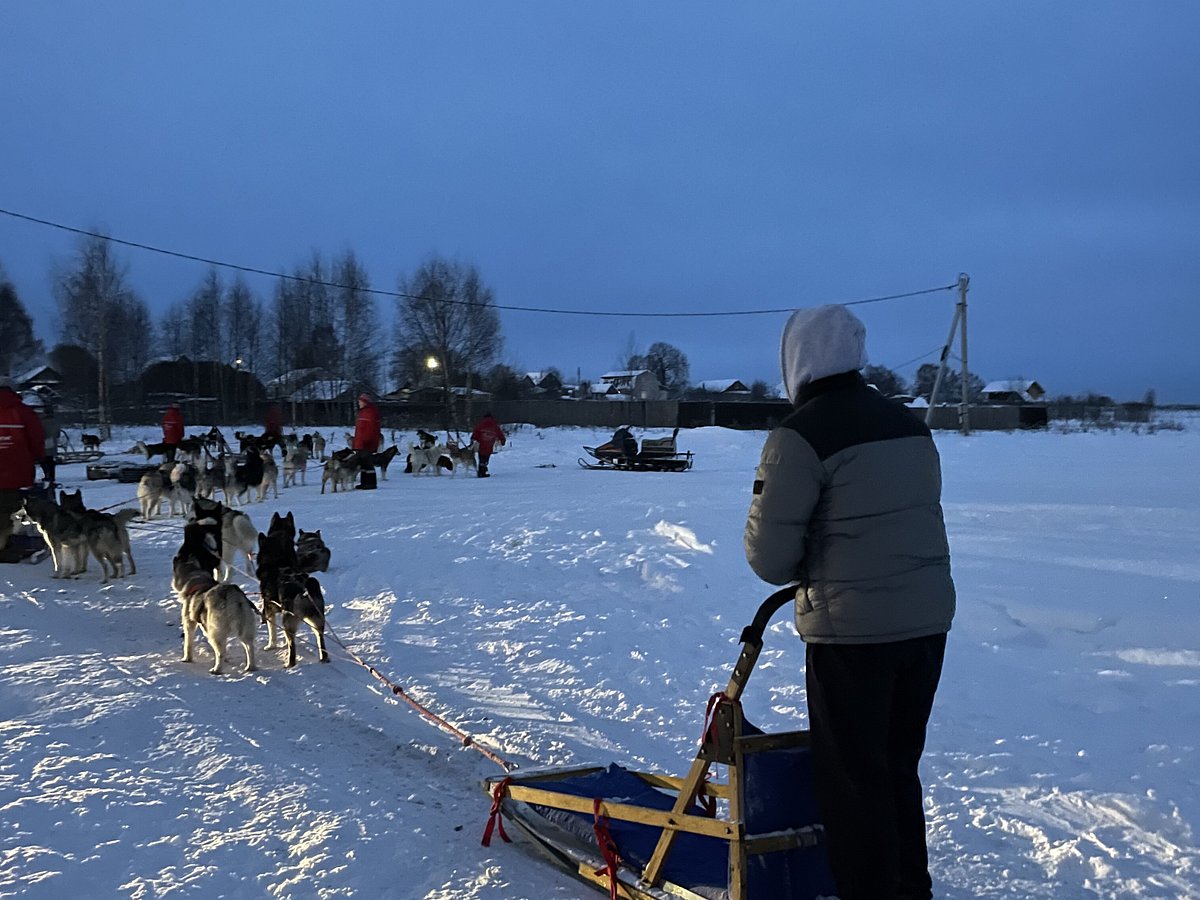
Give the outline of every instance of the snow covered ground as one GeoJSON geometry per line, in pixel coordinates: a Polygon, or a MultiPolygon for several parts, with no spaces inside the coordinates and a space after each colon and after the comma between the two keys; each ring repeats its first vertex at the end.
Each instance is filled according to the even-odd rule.
{"type": "MultiPolygon", "coordinates": [[[[499,768],[425,722],[334,646],[332,664],[319,665],[305,633],[299,666],[289,672],[274,653],[261,652],[259,673],[210,676],[208,645],[198,642],[199,663],[183,664],[176,602],[169,595],[169,562],[181,535],[178,520],[136,528],[137,576],[103,587],[94,571],[76,582],[51,581],[49,564],[0,566],[0,897],[221,897],[574,898],[590,894],[516,845],[478,844],[488,807],[478,781],[499,768]]],[[[1200,427],[1192,421],[1184,432],[938,435],[959,605],[923,768],[936,893],[947,898],[1200,898],[1200,501],[1200,427]]],[[[576,467],[581,446],[608,438],[595,430],[521,428],[494,461],[492,479],[404,476],[397,466],[378,491],[319,495],[319,476],[249,510],[264,530],[273,510],[292,510],[305,530],[320,528],[333,551],[333,568],[322,579],[336,635],[429,707],[522,767],[612,760],[683,774],[694,750],[708,695],[727,681],[740,630],[769,591],[745,566],[740,536],[763,433],[703,429],[680,434],[680,447],[696,451],[695,469],[685,474],[593,472],[576,467]]],[[[745,696],[748,717],[771,731],[804,725],[803,647],[781,612],[745,696]]],[[[87,480],[77,464],[60,473],[94,508],[133,499],[134,485],[87,480]]],[[[157,431],[123,431],[107,445],[111,454],[157,431]]]]}

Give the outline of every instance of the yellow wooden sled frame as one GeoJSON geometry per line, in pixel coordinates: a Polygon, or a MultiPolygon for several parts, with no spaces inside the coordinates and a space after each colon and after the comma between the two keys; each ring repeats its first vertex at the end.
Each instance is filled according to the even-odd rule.
{"type": "MultiPolygon", "coordinates": [[[[677,794],[673,808],[669,812],[601,799],[600,815],[663,829],[653,854],[634,882],[617,875],[617,896],[631,900],[660,900],[670,897],[704,900],[699,894],[663,879],[662,871],[677,835],[683,831],[729,841],[728,900],[748,900],[746,857],[817,845],[822,838],[819,824],[754,836],[746,833],[742,812],[746,805],[742,773],[746,756],[759,752],[808,746],[808,731],[744,735],[740,698],[762,648],[763,632],[773,613],[794,598],[794,586],[774,593],[762,604],[752,623],[741,634],[743,647],[728,684],[712,711],[713,721],[686,776],[681,778],[656,773],[632,772],[651,787],[677,794]],[[700,797],[724,801],[724,813],[712,818],[685,812],[700,797]],[[713,763],[727,766],[727,781],[720,783],[705,779],[713,763]]],[[[521,775],[521,783],[509,783],[503,791],[502,810],[546,850],[557,856],[531,825],[529,806],[544,806],[592,815],[594,799],[554,791],[554,781],[602,772],[602,766],[521,775]]],[[[610,876],[597,872],[604,865],[596,860],[576,861],[577,876],[608,892],[610,876]]],[[[503,776],[485,780],[484,789],[492,795],[503,776]]]]}

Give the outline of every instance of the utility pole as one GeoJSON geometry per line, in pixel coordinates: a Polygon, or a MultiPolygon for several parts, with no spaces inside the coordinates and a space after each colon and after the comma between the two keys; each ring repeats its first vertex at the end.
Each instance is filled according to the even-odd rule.
{"type": "Polygon", "coordinates": [[[967,294],[969,283],[969,276],[965,273],[960,273],[958,280],[959,292],[958,308],[960,313],[961,327],[961,393],[960,424],[961,434],[970,435],[969,408],[969,382],[967,328],[967,294]]]}
{"type": "Polygon", "coordinates": [[[939,367],[930,398],[925,421],[931,427],[940,389],[947,367],[947,362],[957,329],[961,321],[962,328],[961,341],[962,370],[961,381],[961,403],[959,411],[960,429],[964,435],[970,433],[969,424],[967,348],[967,334],[966,329],[967,307],[966,300],[969,283],[969,276],[961,272],[958,279],[959,294],[946,343],[942,348],[939,367]]]}

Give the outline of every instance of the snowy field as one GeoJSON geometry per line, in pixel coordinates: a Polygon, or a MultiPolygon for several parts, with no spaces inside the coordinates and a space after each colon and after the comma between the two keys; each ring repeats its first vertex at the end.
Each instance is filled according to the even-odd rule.
{"type": "MultiPolygon", "coordinates": [[[[319,665],[305,630],[299,666],[286,671],[275,653],[260,652],[258,673],[210,676],[210,649],[199,641],[197,664],[182,664],[178,608],[169,591],[169,567],[182,527],[174,520],[134,528],[138,575],[104,587],[94,569],[75,583],[50,580],[50,563],[0,566],[0,897],[577,898],[589,891],[514,845],[479,843],[489,804],[477,785],[496,765],[423,721],[334,645],[332,664],[319,665]]],[[[938,435],[959,606],[923,766],[936,896],[950,898],[1200,898],[1200,475],[1200,422],[1180,432],[938,435]]],[[[422,702],[521,767],[615,761],[682,774],[693,754],[708,696],[727,681],[740,631],[768,592],[745,564],[740,536],[763,433],[705,429],[680,433],[680,447],[696,452],[695,470],[684,474],[597,472],[577,468],[580,447],[609,437],[595,430],[520,428],[494,460],[491,479],[404,476],[400,462],[377,491],[319,495],[319,474],[248,511],[263,530],[273,510],[293,510],[302,529],[320,528],[334,556],[323,582],[335,634],[422,702]]],[[[781,612],[744,698],[748,716],[769,731],[804,726],[803,646],[781,612]]],[[[134,485],[85,480],[82,464],[59,475],[94,508],[134,499],[134,485]]],[[[124,430],[106,445],[112,459],[139,437],[156,438],[157,429],[124,430]]]]}

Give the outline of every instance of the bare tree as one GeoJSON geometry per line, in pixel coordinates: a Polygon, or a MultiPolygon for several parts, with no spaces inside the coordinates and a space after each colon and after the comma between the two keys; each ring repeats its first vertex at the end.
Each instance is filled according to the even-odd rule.
{"type": "Polygon", "coordinates": [[[109,332],[118,337],[111,345],[115,351],[110,356],[110,380],[112,384],[131,383],[137,381],[149,362],[151,343],[148,339],[154,332],[154,325],[149,309],[143,300],[131,291],[124,301],[111,307],[109,311],[109,332]]]}
{"type": "Polygon", "coordinates": [[[395,373],[400,378],[419,380],[422,373],[412,370],[415,360],[433,359],[443,389],[448,411],[450,407],[450,389],[455,378],[465,378],[468,390],[499,355],[502,344],[499,316],[494,307],[493,292],[483,282],[475,267],[449,261],[434,254],[409,277],[401,280],[397,308],[395,373]]]}
{"type": "Polygon", "coordinates": [[[223,353],[225,362],[232,363],[240,370],[256,371],[260,361],[263,340],[262,329],[263,312],[260,304],[244,281],[239,277],[230,285],[225,294],[223,307],[224,339],[223,353]]]}
{"type": "Polygon", "coordinates": [[[106,434],[110,424],[109,406],[110,370],[112,355],[131,350],[138,342],[144,343],[147,336],[115,331],[120,325],[120,317],[111,315],[113,308],[133,303],[134,299],[127,284],[127,268],[112,254],[110,242],[101,234],[81,238],[72,263],[64,265],[55,280],[55,292],[60,312],[60,336],[63,343],[76,344],[89,352],[96,358],[98,385],[98,423],[106,434]]]}
{"type": "Polygon", "coordinates": [[[185,307],[182,302],[177,302],[170,305],[163,314],[158,326],[160,343],[167,356],[178,357],[186,354],[191,346],[190,327],[185,307]]]}
{"type": "Polygon", "coordinates": [[[379,379],[378,319],[368,275],[351,250],[347,252],[333,263],[333,280],[337,286],[333,290],[338,325],[337,333],[343,356],[340,373],[343,378],[359,385],[368,385],[377,390],[379,379]]]}
{"type": "Polygon", "coordinates": [[[631,331],[628,335],[624,346],[619,352],[615,363],[617,370],[626,371],[642,368],[642,355],[638,349],[635,333],[631,331]]]}
{"type": "Polygon", "coordinates": [[[221,358],[220,337],[221,315],[224,289],[219,275],[215,267],[209,269],[202,282],[189,298],[186,307],[190,341],[189,354],[194,361],[208,361],[221,358]]]}
{"type": "Polygon", "coordinates": [[[679,397],[690,385],[690,367],[686,355],[673,345],[663,342],[652,343],[644,356],[638,358],[637,365],[630,368],[645,368],[655,375],[659,383],[671,397],[679,397]]]}

